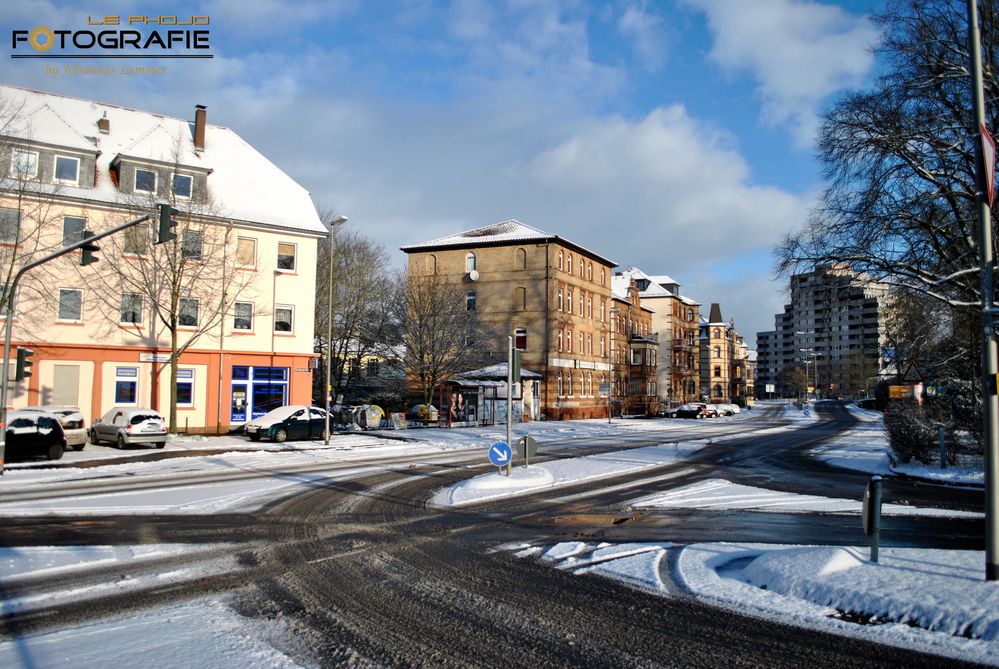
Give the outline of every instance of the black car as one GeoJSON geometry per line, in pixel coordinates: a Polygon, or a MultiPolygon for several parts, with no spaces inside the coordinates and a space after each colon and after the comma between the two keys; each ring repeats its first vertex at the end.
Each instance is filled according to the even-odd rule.
{"type": "Polygon", "coordinates": [[[707,404],[697,403],[691,403],[679,406],[671,410],[668,415],[672,418],[698,418],[716,417],[717,413],[713,410],[709,410],[707,404]]]}
{"type": "Polygon", "coordinates": [[[323,437],[326,426],[326,412],[322,408],[297,405],[285,405],[277,408],[260,417],[247,422],[243,430],[250,440],[255,441],[266,438],[276,442],[283,442],[289,439],[318,439],[323,437]]]}
{"type": "Polygon", "coordinates": [[[8,422],[6,433],[6,452],[8,456],[21,455],[44,455],[51,460],[58,460],[62,457],[67,447],[67,442],[65,434],[57,416],[46,413],[31,411],[12,411],[7,414],[8,422]]]}

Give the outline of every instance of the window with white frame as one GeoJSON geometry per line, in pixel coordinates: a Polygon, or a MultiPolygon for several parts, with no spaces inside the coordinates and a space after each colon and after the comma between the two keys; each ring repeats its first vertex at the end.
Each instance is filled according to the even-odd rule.
{"type": "Polygon", "coordinates": [[[279,243],[277,255],[277,268],[279,271],[294,272],[296,268],[296,254],[297,248],[295,244],[289,243],[279,243]]]}
{"type": "Polygon", "coordinates": [[[631,349],[631,365],[638,365],[642,363],[642,351],[639,349],[631,349]]]}
{"type": "Polygon", "coordinates": [[[194,298],[188,298],[180,297],[178,305],[178,325],[182,327],[197,327],[199,324],[199,301],[194,298]]]}
{"type": "Polygon", "coordinates": [[[584,296],[583,291],[580,291],[579,296],[579,308],[578,312],[581,317],[584,316],[584,296]]]}
{"type": "Polygon", "coordinates": [[[567,264],[566,271],[571,275],[573,272],[573,265],[572,254],[570,253],[571,254],[567,254],[567,264]]]}
{"type": "Polygon", "coordinates": [[[476,256],[473,252],[466,253],[465,264],[465,271],[467,272],[476,271],[476,256]]]}
{"type": "Polygon", "coordinates": [[[563,270],[564,266],[564,255],[562,250],[558,250],[558,268],[559,270],[563,270]]]}
{"type": "Polygon", "coordinates": [[[254,268],[256,265],[256,249],[257,241],[255,238],[243,237],[238,237],[236,247],[236,258],[238,266],[244,268],[254,268]]]}
{"type": "Polygon", "coordinates": [[[571,353],[573,346],[573,334],[571,330],[566,330],[566,348],[567,352],[571,353]]]}
{"type": "Polygon", "coordinates": [[[586,317],[592,320],[593,316],[592,305],[592,298],[587,296],[586,301],[586,317]]]}
{"type": "Polygon", "coordinates": [[[604,335],[601,335],[600,340],[600,357],[606,357],[606,339],[604,335]]]}
{"type": "Polygon", "coordinates": [[[186,261],[198,261],[202,260],[203,248],[203,235],[201,231],[188,228],[183,230],[181,242],[182,259],[186,261]]]}
{"type": "Polygon", "coordinates": [[[579,331],[579,346],[578,351],[580,355],[585,354],[584,341],[584,333],[579,331]]]}
{"type": "Polygon", "coordinates": [[[53,177],[55,182],[71,185],[78,185],[79,181],[79,171],[80,159],[67,156],[55,155],[53,177]]]}
{"type": "Polygon", "coordinates": [[[562,398],[563,394],[563,377],[560,371],[557,376],[557,396],[562,398]]]}
{"type": "Polygon", "coordinates": [[[234,312],[233,329],[237,331],[253,331],[253,311],[254,307],[253,303],[245,302],[236,302],[234,306],[234,312]]]}
{"type": "Polygon", "coordinates": [[[177,393],[177,407],[190,407],[194,405],[194,390],[195,370],[188,368],[177,368],[177,381],[176,385],[177,393]]]}
{"type": "Polygon", "coordinates": [[[20,210],[11,208],[0,207],[0,243],[17,244],[19,235],[19,228],[20,210]]]}
{"type": "Polygon", "coordinates": [[[557,289],[557,310],[562,312],[563,308],[563,290],[561,287],[557,289]]]}
{"type": "Polygon", "coordinates": [[[141,295],[133,293],[122,293],[120,312],[120,322],[124,324],[141,324],[142,320],[143,300],[141,295]]]}
{"type": "Polygon", "coordinates": [[[192,197],[193,187],[193,177],[189,175],[178,174],[174,174],[172,180],[172,189],[175,196],[182,199],[189,199],[192,197]]]}
{"type": "Polygon", "coordinates": [[[157,173],[152,170],[136,168],[134,178],[134,191],[138,192],[154,194],[157,192],[157,173]]]}
{"type": "Polygon", "coordinates": [[[11,169],[11,176],[17,179],[33,179],[37,177],[38,173],[38,152],[22,149],[15,149],[12,150],[11,169]]]}
{"type": "Polygon", "coordinates": [[[82,321],[82,291],[78,289],[59,289],[58,320],[62,321],[77,322],[82,321]]]}
{"type": "Polygon", "coordinates": [[[563,351],[563,331],[560,327],[557,332],[558,337],[557,348],[558,351],[563,351]]]}
{"type": "Polygon", "coordinates": [[[570,397],[573,396],[573,374],[568,371],[566,381],[566,395],[570,397]]]}
{"type": "Polygon", "coordinates": [[[516,328],[514,335],[514,348],[521,351],[527,350],[527,330],[524,328],[516,328]]]}
{"type": "Polygon", "coordinates": [[[274,316],[274,331],[280,333],[289,333],[293,332],[293,327],[294,307],[290,305],[275,305],[274,316]]]}
{"type": "Polygon", "coordinates": [[[138,374],[138,367],[117,367],[115,377],[115,405],[122,406],[133,406],[137,404],[138,374]]]}
{"type": "Polygon", "coordinates": [[[74,216],[64,216],[63,223],[63,236],[62,245],[65,247],[83,240],[83,233],[86,227],[86,219],[74,216]]]}
{"type": "Polygon", "coordinates": [[[573,296],[572,291],[567,289],[567,294],[566,292],[567,300],[567,313],[571,314],[573,311],[573,296]]]}

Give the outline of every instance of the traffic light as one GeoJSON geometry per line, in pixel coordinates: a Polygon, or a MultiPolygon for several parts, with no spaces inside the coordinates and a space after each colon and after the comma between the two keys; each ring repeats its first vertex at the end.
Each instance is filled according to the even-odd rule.
{"type": "MultiPolygon", "coordinates": [[[[85,266],[98,261],[98,259],[94,254],[101,249],[96,243],[88,243],[80,247],[81,251],[80,265],[85,266]]],[[[94,235],[93,231],[87,230],[82,231],[82,237],[84,241],[88,239],[94,235]]]]}
{"type": "Polygon", "coordinates": [[[30,359],[34,352],[32,349],[17,347],[15,375],[14,380],[21,381],[33,374],[31,370],[33,363],[30,359]]]}
{"type": "Polygon", "coordinates": [[[158,204],[159,216],[158,236],[155,243],[160,244],[174,240],[177,236],[174,230],[176,223],[172,216],[178,212],[168,204],[158,204]]]}

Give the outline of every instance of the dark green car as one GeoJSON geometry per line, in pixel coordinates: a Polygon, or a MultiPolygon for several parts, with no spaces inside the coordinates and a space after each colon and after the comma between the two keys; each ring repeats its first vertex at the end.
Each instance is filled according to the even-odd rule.
{"type": "Polygon", "coordinates": [[[286,405],[275,409],[260,417],[252,420],[245,425],[244,430],[246,435],[254,442],[264,438],[277,442],[283,442],[289,439],[323,439],[326,422],[326,413],[322,408],[297,405],[286,405]]]}

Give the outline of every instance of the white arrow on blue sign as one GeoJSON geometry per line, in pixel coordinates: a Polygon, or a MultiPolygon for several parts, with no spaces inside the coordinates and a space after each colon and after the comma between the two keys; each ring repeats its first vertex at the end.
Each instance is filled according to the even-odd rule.
{"type": "Polygon", "coordinates": [[[512,457],[512,451],[509,445],[504,442],[496,442],[490,448],[488,454],[490,462],[497,467],[501,467],[507,465],[510,461],[512,457]]]}

